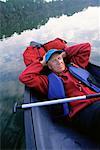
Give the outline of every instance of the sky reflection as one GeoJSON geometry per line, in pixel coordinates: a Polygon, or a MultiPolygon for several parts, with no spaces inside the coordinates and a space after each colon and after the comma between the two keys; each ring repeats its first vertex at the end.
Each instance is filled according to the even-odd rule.
{"type": "Polygon", "coordinates": [[[99,41],[100,39],[100,15],[99,17],[100,11],[100,7],[88,7],[90,8],[84,10],[81,12],[76,13],[72,16],[70,16],[62,15],[61,17],[57,18],[50,18],[48,22],[44,25],[40,27],[40,29],[27,30],[23,32],[19,35],[16,33],[12,36],[1,41],[0,42],[0,70],[2,67],[2,71],[11,70],[15,71],[16,69],[23,68],[20,66],[24,66],[22,61],[22,54],[26,47],[29,45],[30,41],[36,41],[41,43],[48,42],[48,41],[58,37],[63,39],[67,41],[68,42],[80,43],[83,42],[90,42],[92,46],[91,61],[96,64],[100,65],[100,62],[98,61],[100,56],[100,49],[99,51],[100,45],[99,41]],[[6,68],[5,66],[6,64],[6,68]]]}

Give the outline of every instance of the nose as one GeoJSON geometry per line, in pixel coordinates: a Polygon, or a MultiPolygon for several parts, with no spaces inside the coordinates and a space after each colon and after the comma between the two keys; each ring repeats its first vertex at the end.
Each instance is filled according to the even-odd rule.
{"type": "Polygon", "coordinates": [[[62,63],[62,59],[58,59],[56,60],[57,64],[61,64],[62,63]]]}

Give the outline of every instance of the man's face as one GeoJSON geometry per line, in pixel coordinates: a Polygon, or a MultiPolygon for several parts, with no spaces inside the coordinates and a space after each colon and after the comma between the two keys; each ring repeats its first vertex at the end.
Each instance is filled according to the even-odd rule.
{"type": "Polygon", "coordinates": [[[62,55],[57,53],[54,53],[51,57],[49,61],[48,60],[48,65],[49,69],[56,73],[62,73],[65,69],[65,63],[64,63],[62,55]]]}

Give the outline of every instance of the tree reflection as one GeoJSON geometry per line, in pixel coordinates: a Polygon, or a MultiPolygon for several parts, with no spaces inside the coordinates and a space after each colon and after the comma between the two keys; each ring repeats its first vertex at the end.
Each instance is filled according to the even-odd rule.
{"type": "Polygon", "coordinates": [[[55,1],[53,0],[50,2],[49,3],[44,0],[7,0],[7,2],[6,3],[2,2],[0,2],[0,18],[1,22],[0,31],[0,38],[7,37],[11,36],[14,32],[16,32],[20,34],[23,31],[29,29],[38,28],[46,23],[50,17],[58,17],[64,14],[69,16],[75,14],[73,13],[78,12],[89,6],[97,6],[99,5],[98,1],[89,0],[62,0],[64,1],[60,0],[55,1]]]}

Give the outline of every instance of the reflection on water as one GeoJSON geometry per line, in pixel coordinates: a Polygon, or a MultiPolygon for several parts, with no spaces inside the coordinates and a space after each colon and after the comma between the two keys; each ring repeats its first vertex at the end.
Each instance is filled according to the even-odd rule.
{"type": "Polygon", "coordinates": [[[0,41],[0,95],[0,105],[1,115],[0,119],[1,125],[1,131],[3,148],[17,148],[24,147],[23,143],[24,139],[23,113],[22,111],[15,114],[12,113],[12,108],[15,101],[22,102],[22,97],[24,89],[24,86],[18,81],[18,77],[19,73],[25,68],[23,61],[22,54],[24,50],[29,44],[32,40],[42,43],[46,42],[53,39],[57,37],[64,39],[69,43],[72,42],[77,43],[86,42],[90,42],[92,46],[92,50],[90,60],[94,63],[98,65],[100,65],[100,60],[99,62],[100,55],[100,51],[99,49],[100,45],[99,41],[100,37],[99,32],[99,25],[100,27],[99,17],[100,7],[91,7],[81,12],[77,13],[72,16],[68,16],[70,17],[64,15],[59,18],[50,18],[48,22],[43,26],[40,27],[40,29],[36,29],[24,31],[21,35],[17,35],[16,33],[11,37],[0,41]]]}
{"type": "Polygon", "coordinates": [[[51,2],[47,3],[47,0],[10,0],[6,0],[6,3],[4,3],[0,1],[0,5],[1,13],[0,18],[1,22],[0,31],[0,38],[7,37],[11,36],[14,32],[16,32],[20,34],[22,31],[35,28],[36,29],[43,25],[48,21],[50,17],[58,17],[62,15],[62,14],[71,16],[72,15],[76,12],[82,11],[84,8],[88,8],[90,6],[100,6],[98,0],[88,0],[90,1],[84,0],[75,0],[51,0],[51,2]]]}

